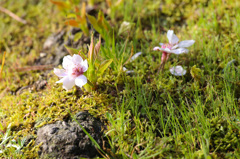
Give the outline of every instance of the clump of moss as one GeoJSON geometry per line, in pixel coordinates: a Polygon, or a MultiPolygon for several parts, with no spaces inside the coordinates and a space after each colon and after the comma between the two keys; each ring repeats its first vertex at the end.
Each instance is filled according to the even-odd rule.
{"type": "Polygon", "coordinates": [[[236,127],[240,125],[235,121],[229,121],[226,119],[218,117],[216,117],[211,119],[210,118],[211,135],[210,146],[210,150],[214,152],[215,151],[223,153],[223,152],[227,152],[232,151],[236,149],[239,143],[240,133],[239,129],[236,127]]]}
{"type": "MultiPolygon", "coordinates": [[[[108,91],[112,91],[116,89],[111,87],[104,93],[96,91],[91,93],[87,92],[83,92],[81,89],[76,87],[69,91],[65,91],[60,84],[55,84],[57,77],[53,76],[52,78],[52,73],[49,73],[49,78],[46,89],[39,92],[36,91],[34,92],[26,90],[21,94],[16,96],[14,95],[9,95],[1,100],[1,108],[5,115],[1,117],[2,124],[4,122],[5,127],[11,123],[12,125],[12,130],[16,132],[16,136],[21,137],[25,137],[31,135],[36,137],[36,130],[46,124],[49,124],[59,120],[65,120],[71,117],[69,113],[74,114],[77,112],[87,110],[93,115],[102,118],[106,112],[112,110],[112,104],[114,100],[111,94],[108,94],[108,91]]],[[[34,154],[37,147],[32,147],[34,144],[34,138],[29,145],[23,149],[24,154],[32,156],[37,155],[34,154]]],[[[102,81],[106,87],[110,86],[107,81],[102,80],[102,81]]]]}

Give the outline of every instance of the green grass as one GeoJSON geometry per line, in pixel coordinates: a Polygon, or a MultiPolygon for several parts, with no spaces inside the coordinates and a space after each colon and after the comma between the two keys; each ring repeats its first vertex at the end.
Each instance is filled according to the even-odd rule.
{"type": "Polygon", "coordinates": [[[158,158],[240,158],[240,118],[239,114],[240,98],[240,18],[240,3],[234,0],[225,2],[219,0],[209,1],[175,1],[171,0],[159,1],[126,1],[118,6],[108,9],[103,1],[95,2],[99,8],[105,11],[107,19],[114,27],[115,34],[123,21],[134,22],[135,26],[129,34],[109,37],[102,48],[101,55],[102,59],[115,59],[103,77],[98,79],[98,89],[92,93],[85,92],[83,96],[79,96],[75,88],[69,92],[64,91],[61,86],[53,83],[58,80],[51,71],[48,76],[48,86],[44,90],[30,92],[26,91],[21,95],[11,95],[11,92],[22,86],[29,85],[40,78],[41,71],[20,72],[12,71],[12,69],[33,64],[34,59],[39,55],[44,40],[50,33],[62,28],[64,19],[56,8],[46,1],[42,1],[34,4],[29,1],[21,1],[17,6],[12,0],[1,2],[4,6],[32,23],[28,25],[21,25],[6,15],[0,14],[0,32],[2,36],[0,40],[0,52],[7,51],[5,64],[0,86],[0,104],[1,136],[1,143],[6,142],[0,148],[4,153],[0,153],[1,157],[18,156],[29,158],[37,156],[37,146],[34,147],[34,141],[19,151],[13,147],[6,147],[12,140],[4,140],[6,134],[20,143],[30,134],[34,136],[34,132],[38,127],[65,118],[67,110],[73,114],[81,110],[88,110],[94,115],[106,121],[107,127],[105,131],[105,136],[107,143],[103,149],[109,158],[131,158],[135,159],[158,158]],[[161,53],[152,51],[154,46],[158,46],[160,42],[167,43],[166,30],[173,29],[180,40],[195,39],[195,43],[188,54],[180,55],[171,55],[169,60],[166,64],[164,72],[156,73],[161,61],[161,53]],[[169,68],[175,65],[183,65],[187,70],[186,76],[176,77],[169,72],[169,68]],[[124,65],[131,53],[132,45],[135,53],[141,51],[142,55],[135,60],[124,65]],[[128,75],[120,71],[123,65],[129,70],[134,70],[133,74],[128,75]],[[22,119],[28,113],[33,111],[38,115],[22,119]],[[11,132],[7,127],[11,123],[11,132]],[[50,108],[52,102],[57,104],[50,108]],[[112,95],[114,91],[117,95],[112,95]]]}

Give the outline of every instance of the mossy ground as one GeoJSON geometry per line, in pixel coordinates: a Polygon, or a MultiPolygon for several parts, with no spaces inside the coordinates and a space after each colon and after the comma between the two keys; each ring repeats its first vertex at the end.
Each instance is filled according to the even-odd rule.
{"type": "MultiPolygon", "coordinates": [[[[41,90],[37,90],[33,87],[26,88],[20,93],[16,93],[20,88],[31,85],[42,77],[43,71],[20,71],[23,67],[35,65],[34,60],[38,58],[45,40],[49,35],[65,28],[61,14],[51,3],[45,0],[37,1],[26,0],[17,2],[13,0],[0,2],[5,7],[30,22],[25,25],[19,23],[5,14],[0,14],[0,51],[7,51],[6,58],[0,86],[0,110],[1,132],[5,133],[9,124],[11,123],[11,137],[17,139],[32,138],[21,151],[24,153],[19,153],[12,147],[8,148],[1,144],[1,150],[5,150],[1,157],[36,158],[38,146],[34,145],[37,128],[49,123],[59,120],[65,120],[78,111],[87,110],[96,117],[100,117],[107,124],[106,137],[108,142],[103,149],[110,156],[117,158],[234,158],[240,157],[240,125],[239,121],[240,95],[240,9],[240,4],[236,1],[207,0],[179,1],[170,0],[166,1],[126,1],[120,7],[106,8],[105,2],[99,1],[96,6],[104,10],[107,14],[108,19],[117,30],[123,20],[133,22],[137,24],[130,35],[130,42],[127,46],[126,52],[130,55],[131,45],[133,43],[135,52],[142,51],[142,55],[134,61],[126,65],[129,70],[133,69],[136,73],[129,75],[109,69],[103,77],[98,79],[98,89],[92,92],[83,92],[78,88],[74,88],[70,91],[63,90],[61,84],[54,84],[58,79],[52,71],[44,75],[47,85],[41,90]],[[197,40],[190,50],[190,53],[178,56],[172,54],[163,73],[157,73],[162,53],[152,51],[154,46],[158,46],[158,42],[168,42],[165,34],[168,29],[173,29],[181,41],[191,39],[197,40]],[[174,65],[183,65],[187,70],[187,75],[180,77],[170,75],[169,68],[174,65]]],[[[125,36],[116,37],[117,44],[122,47],[125,36]]],[[[2,54],[1,52],[0,58],[1,64],[2,54]]]]}

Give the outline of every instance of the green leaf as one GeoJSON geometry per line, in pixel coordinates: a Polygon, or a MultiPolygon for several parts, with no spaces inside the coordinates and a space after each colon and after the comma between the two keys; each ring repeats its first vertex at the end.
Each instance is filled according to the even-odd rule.
{"type": "Polygon", "coordinates": [[[82,0],[72,0],[73,4],[78,5],[81,1],[82,0]]]}
{"type": "Polygon", "coordinates": [[[80,55],[83,59],[83,60],[87,59],[86,55],[83,55],[85,54],[81,52],[83,51],[73,48],[69,47],[65,45],[65,47],[70,55],[76,54],[80,55]]]}
{"type": "Polygon", "coordinates": [[[82,32],[79,32],[75,34],[74,37],[74,41],[78,41],[80,38],[81,40],[81,38],[83,34],[82,32]]]}
{"type": "Polygon", "coordinates": [[[97,23],[98,23],[99,27],[107,32],[109,32],[111,29],[110,25],[107,20],[105,20],[103,12],[99,11],[97,23]]]}
{"type": "Polygon", "coordinates": [[[138,157],[136,153],[133,153],[132,158],[134,159],[138,159],[138,157]]]}
{"type": "Polygon", "coordinates": [[[98,23],[96,18],[93,16],[87,14],[87,16],[89,20],[89,21],[95,30],[100,33],[101,32],[101,28],[98,23]]]}
{"type": "Polygon", "coordinates": [[[109,120],[111,124],[113,124],[113,120],[112,116],[108,111],[106,114],[107,119],[109,120]]]}
{"type": "Polygon", "coordinates": [[[114,60],[112,59],[108,60],[107,60],[103,62],[100,66],[98,71],[98,75],[100,75],[100,77],[112,62],[114,60]]]}
{"type": "Polygon", "coordinates": [[[69,13],[65,16],[68,18],[76,18],[76,14],[72,13],[69,13]]]}
{"type": "Polygon", "coordinates": [[[80,24],[80,27],[83,32],[86,36],[89,36],[89,30],[86,23],[82,24],[80,24]]]}

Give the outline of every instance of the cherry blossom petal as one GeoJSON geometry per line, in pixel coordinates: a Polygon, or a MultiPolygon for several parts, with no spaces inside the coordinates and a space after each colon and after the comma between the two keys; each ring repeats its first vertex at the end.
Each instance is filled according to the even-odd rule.
{"type": "Polygon", "coordinates": [[[184,48],[189,47],[195,43],[195,40],[183,40],[185,41],[181,41],[178,45],[178,47],[183,47],[184,48]]]}
{"type": "Polygon", "coordinates": [[[177,66],[170,68],[171,75],[172,74],[176,76],[182,76],[186,74],[186,70],[182,68],[184,67],[181,66],[177,66]]]}
{"type": "Polygon", "coordinates": [[[177,48],[179,49],[171,50],[170,53],[178,54],[187,53],[188,53],[188,49],[184,48],[177,48]]]}
{"type": "Polygon", "coordinates": [[[135,54],[131,57],[130,62],[134,61],[136,58],[142,54],[142,52],[139,52],[135,54]]]}
{"type": "Polygon", "coordinates": [[[75,84],[80,87],[81,87],[87,83],[87,79],[86,76],[82,75],[78,76],[75,80],[75,84]]]}
{"type": "Polygon", "coordinates": [[[172,36],[174,33],[174,31],[172,30],[168,30],[167,35],[167,37],[169,41],[170,42],[172,38],[172,36]]]}
{"type": "Polygon", "coordinates": [[[173,50],[179,47],[178,45],[179,44],[175,45],[170,49],[173,50]]]}
{"type": "Polygon", "coordinates": [[[160,51],[162,49],[159,47],[154,47],[153,50],[156,51],[160,51]]]}
{"type": "Polygon", "coordinates": [[[88,65],[87,60],[85,60],[81,63],[82,69],[83,70],[81,71],[86,72],[88,68],[88,65]]]}
{"type": "Polygon", "coordinates": [[[177,43],[178,43],[179,40],[177,36],[175,35],[173,30],[168,30],[167,34],[167,38],[168,38],[170,44],[173,45],[177,43]]]}
{"type": "Polygon", "coordinates": [[[72,78],[65,78],[65,80],[63,82],[63,88],[67,90],[70,90],[75,84],[74,79],[72,78]]]}
{"type": "Polygon", "coordinates": [[[83,61],[82,57],[80,55],[74,54],[72,58],[72,62],[77,65],[78,64],[82,63],[83,61]]]}
{"type": "Polygon", "coordinates": [[[168,53],[172,53],[172,51],[168,48],[164,48],[156,47],[155,46],[154,51],[163,51],[168,53]]]}
{"type": "Polygon", "coordinates": [[[63,62],[62,65],[64,69],[67,69],[69,65],[72,65],[72,57],[69,55],[68,55],[63,58],[63,62]]]}
{"type": "Polygon", "coordinates": [[[64,77],[60,80],[55,83],[63,83],[63,88],[67,90],[71,89],[75,84],[74,79],[72,78],[68,78],[70,77],[66,76],[64,77]]]}
{"type": "Polygon", "coordinates": [[[127,73],[125,74],[129,74],[134,73],[134,70],[130,70],[125,72],[127,73]]]}
{"type": "Polygon", "coordinates": [[[123,67],[123,71],[126,71],[126,74],[129,74],[134,73],[134,70],[129,70],[125,67],[123,67]]]}
{"type": "Polygon", "coordinates": [[[63,78],[58,81],[55,83],[63,83],[63,78]]]}
{"type": "Polygon", "coordinates": [[[60,69],[54,68],[54,73],[59,77],[63,77],[67,76],[67,74],[65,70],[64,69],[60,69]]]}

